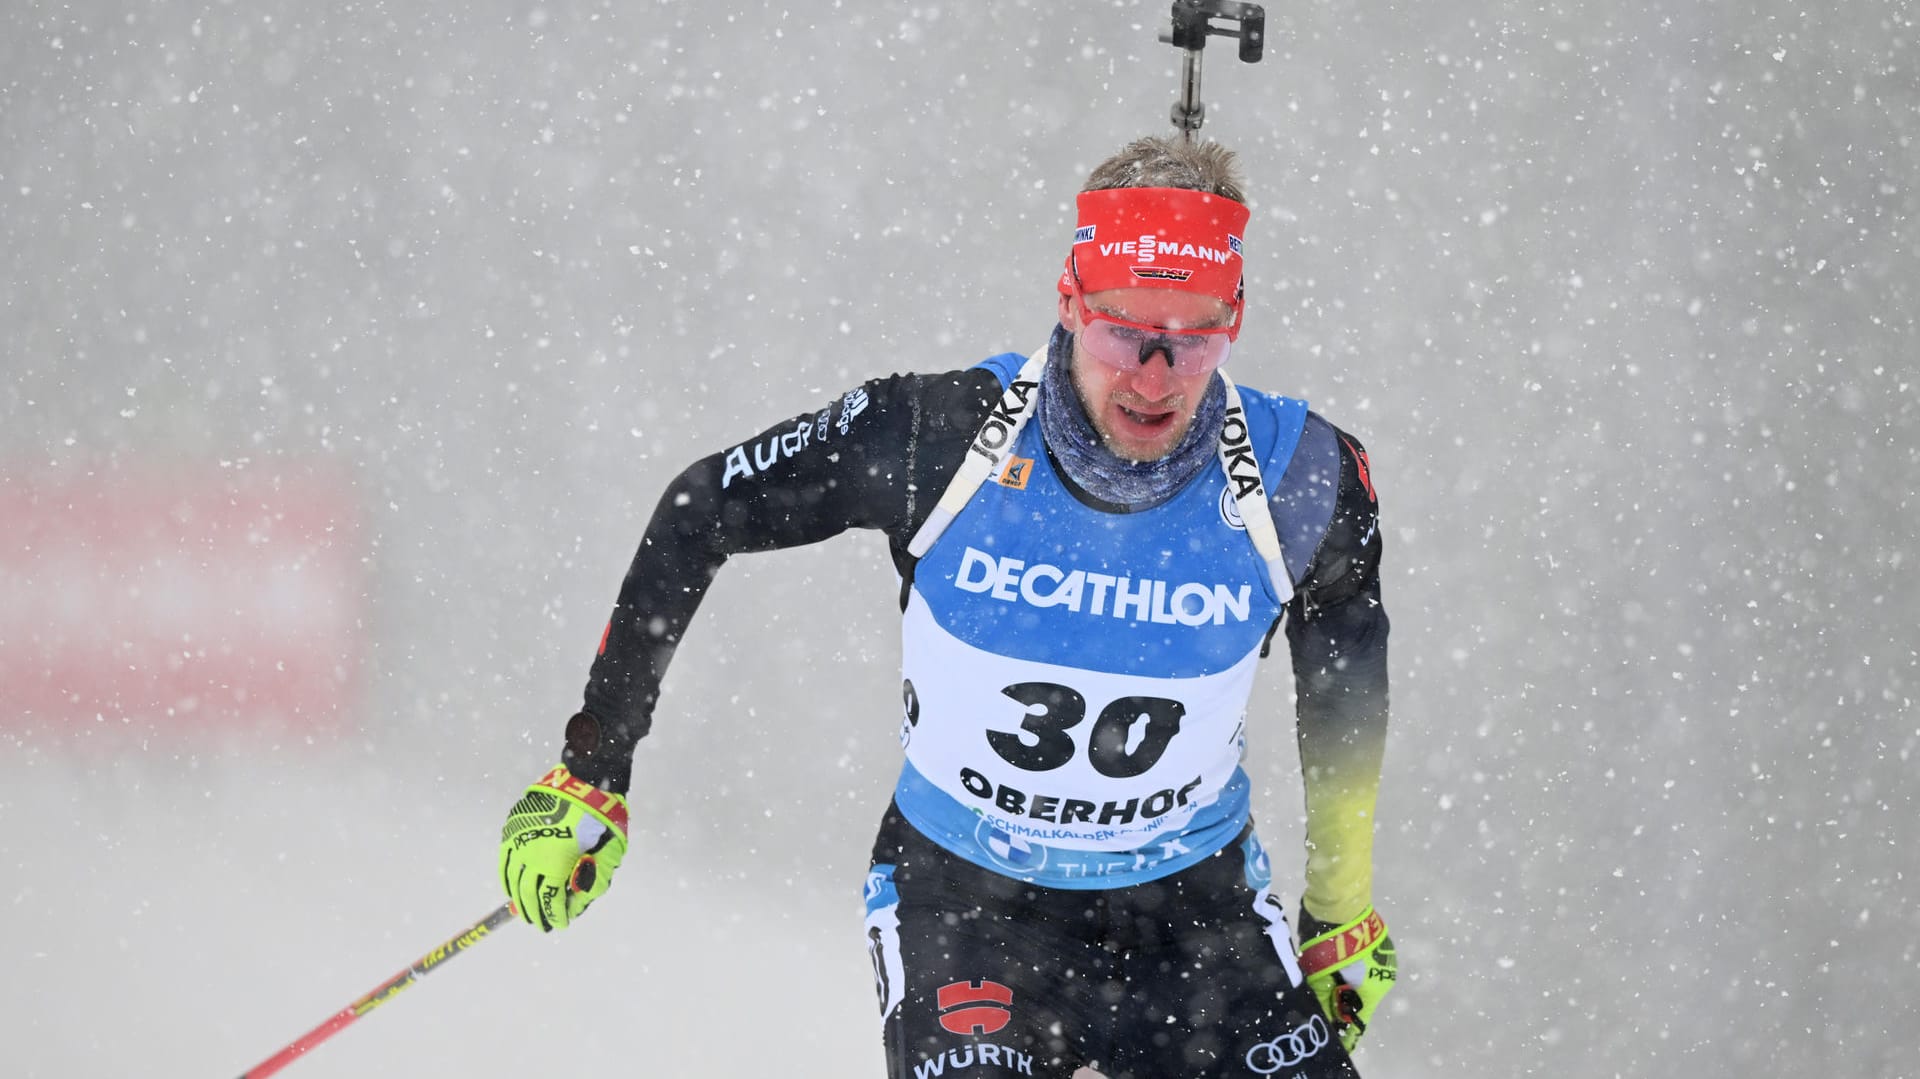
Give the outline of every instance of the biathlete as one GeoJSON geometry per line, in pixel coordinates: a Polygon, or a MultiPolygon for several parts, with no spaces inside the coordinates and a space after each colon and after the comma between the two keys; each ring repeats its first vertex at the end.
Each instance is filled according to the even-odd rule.
{"type": "Polygon", "coordinates": [[[880,377],[686,468],[661,496],[624,581],[557,767],[526,790],[504,826],[498,872],[520,916],[543,930],[563,929],[606,892],[628,844],[626,803],[635,744],[648,731],[669,661],[718,570],[731,555],[819,542],[853,527],[888,536],[902,614],[903,769],[878,831],[863,897],[890,1077],[1070,1076],[1083,1065],[1114,1079],[1199,1075],[1354,1076],[1350,1053],[1396,978],[1396,956],[1371,896],[1374,811],[1388,718],[1387,617],[1381,598],[1382,533],[1368,457],[1360,442],[1297,400],[1235,386],[1225,367],[1244,318],[1243,237],[1250,215],[1233,155],[1215,143],[1147,137],[1100,164],[1087,180],[1055,302],[1057,325],[1035,353],[998,355],[965,370],[880,377]],[[1296,942],[1253,823],[1244,758],[1255,669],[1282,626],[1293,666],[1308,838],[1296,942]]]}

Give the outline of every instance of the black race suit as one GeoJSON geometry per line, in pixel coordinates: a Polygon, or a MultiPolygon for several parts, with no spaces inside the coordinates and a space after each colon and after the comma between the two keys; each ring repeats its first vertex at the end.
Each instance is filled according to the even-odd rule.
{"type": "MultiPolygon", "coordinates": [[[[1298,977],[1276,901],[1264,888],[1265,860],[1251,834],[1168,876],[1115,888],[1062,890],[1031,884],[955,856],[918,833],[890,807],[873,859],[890,876],[879,904],[868,879],[869,939],[881,981],[890,1071],[895,1076],[1067,1075],[1084,1063],[1110,1075],[1346,1075],[1352,1071],[1298,977]]],[[[584,708],[569,724],[565,761],[576,774],[610,790],[627,790],[634,744],[646,733],[670,657],[719,568],[733,554],[816,543],[853,526],[885,531],[906,597],[916,566],[906,546],[942,494],[1003,388],[994,372],[976,369],[875,379],[829,404],[689,466],[661,497],[625,581],[586,689],[584,708]]],[[[1323,921],[1346,921],[1370,903],[1372,809],[1387,718],[1386,616],[1380,601],[1378,509],[1363,447],[1315,414],[1309,414],[1284,474],[1265,476],[1294,591],[1284,616],[1297,690],[1297,731],[1306,785],[1309,852],[1304,905],[1323,921]]]]}

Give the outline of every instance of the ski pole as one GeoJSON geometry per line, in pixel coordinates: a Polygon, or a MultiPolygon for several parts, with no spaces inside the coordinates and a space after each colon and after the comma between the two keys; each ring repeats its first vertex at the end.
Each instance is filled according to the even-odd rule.
{"type": "Polygon", "coordinates": [[[240,1079],[263,1079],[274,1074],[342,1029],[386,1002],[447,960],[485,939],[496,928],[517,916],[511,903],[506,902],[485,917],[433,949],[397,975],[383,983],[255,1067],[243,1073],[240,1079]]]}

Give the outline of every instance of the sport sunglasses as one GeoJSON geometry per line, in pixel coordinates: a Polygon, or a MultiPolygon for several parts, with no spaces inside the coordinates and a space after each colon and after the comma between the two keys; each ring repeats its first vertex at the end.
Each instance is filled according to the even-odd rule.
{"type": "Polygon", "coordinates": [[[1164,356],[1170,368],[1179,376],[1193,376],[1211,373],[1227,360],[1233,339],[1240,326],[1241,311],[1236,307],[1234,323],[1226,327],[1175,329],[1127,320],[1091,307],[1076,280],[1074,298],[1080,317],[1079,343],[1088,356],[1102,364],[1123,371],[1143,366],[1156,355],[1164,356]]]}

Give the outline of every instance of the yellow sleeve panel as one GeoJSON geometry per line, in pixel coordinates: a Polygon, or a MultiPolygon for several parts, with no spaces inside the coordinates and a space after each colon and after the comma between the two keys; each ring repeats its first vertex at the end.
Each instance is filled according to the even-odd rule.
{"type": "Polygon", "coordinates": [[[1385,737],[1370,737],[1364,728],[1350,728],[1345,738],[1301,730],[1302,769],[1307,811],[1304,907],[1318,919],[1339,925],[1358,917],[1372,903],[1373,847],[1376,803],[1380,780],[1385,737]]]}

